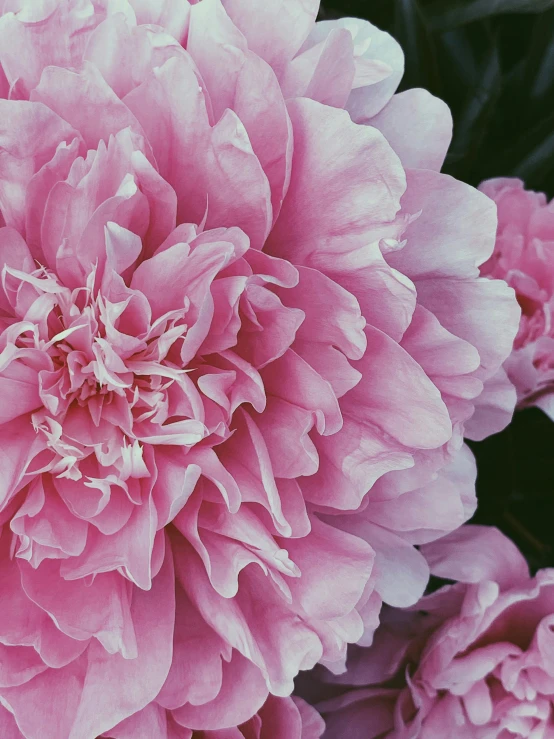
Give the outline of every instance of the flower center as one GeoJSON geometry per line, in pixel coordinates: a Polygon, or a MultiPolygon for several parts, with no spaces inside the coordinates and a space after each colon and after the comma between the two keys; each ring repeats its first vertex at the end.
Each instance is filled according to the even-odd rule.
{"type": "Polygon", "coordinates": [[[180,346],[187,331],[185,298],[182,310],[173,310],[152,322],[149,303],[142,293],[132,290],[117,275],[97,288],[95,269],[91,271],[86,286],[72,289],[60,284],[57,277],[42,267],[29,274],[9,269],[4,279],[19,320],[7,329],[12,352],[37,368],[41,407],[32,414],[36,432],[44,435],[47,446],[55,455],[46,466],[62,476],[78,479],[80,462],[94,453],[102,466],[115,466],[121,475],[127,474],[134,458],[138,468],[129,474],[145,474],[141,445],[147,443],[192,446],[206,436],[201,403],[194,402],[197,391],[180,358],[180,346]]]}

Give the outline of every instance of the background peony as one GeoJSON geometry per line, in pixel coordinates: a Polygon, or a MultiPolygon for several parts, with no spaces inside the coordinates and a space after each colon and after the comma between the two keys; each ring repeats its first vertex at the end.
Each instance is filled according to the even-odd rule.
{"type": "Polygon", "coordinates": [[[382,603],[405,606],[418,601],[429,578],[428,564],[414,546],[458,528],[474,511],[474,463],[463,443],[464,432],[478,439],[508,423],[514,400],[510,385],[497,374],[511,347],[519,316],[511,288],[478,275],[494,244],[495,208],[486,196],[440,173],[452,126],[446,107],[421,89],[393,96],[404,66],[399,45],[367,23],[350,19],[315,25],[317,2],[242,0],[171,1],[5,0],[0,25],[0,183],[2,286],[0,293],[1,582],[4,604],[0,622],[2,719],[28,739],[92,739],[138,713],[190,731],[234,730],[259,712],[269,695],[288,697],[297,673],[321,661],[341,671],[349,642],[370,643],[382,603]]]}
{"type": "Polygon", "coordinates": [[[348,736],[353,738],[440,739],[448,734],[463,739],[549,738],[554,730],[554,708],[552,698],[554,679],[554,570],[541,570],[531,579],[525,561],[515,546],[495,528],[465,526],[442,540],[422,548],[435,575],[459,581],[423,598],[415,607],[405,612],[386,609],[372,649],[353,649],[349,661],[349,673],[339,681],[356,687],[324,702],[321,707],[327,723],[326,739],[348,736]]]}
{"type": "Polygon", "coordinates": [[[519,407],[537,406],[554,419],[554,405],[552,393],[554,386],[554,205],[547,202],[545,194],[525,190],[524,183],[517,179],[500,178],[483,182],[479,188],[496,202],[498,209],[497,241],[493,255],[481,268],[482,274],[505,280],[513,287],[522,310],[521,322],[512,353],[504,365],[509,376],[517,389],[519,407]]]}

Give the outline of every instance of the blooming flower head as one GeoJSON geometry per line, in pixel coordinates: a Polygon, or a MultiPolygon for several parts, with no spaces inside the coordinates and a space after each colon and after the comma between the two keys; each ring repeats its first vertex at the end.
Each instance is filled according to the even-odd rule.
{"type": "Polygon", "coordinates": [[[397,43],[367,23],[351,19],[315,25],[318,3],[313,0],[165,0],[5,0],[0,21],[0,261],[2,265],[0,296],[0,575],[4,607],[0,622],[2,718],[27,739],[94,739],[126,721],[157,721],[161,738],[249,726],[256,737],[269,696],[288,697],[296,674],[320,661],[341,670],[348,642],[371,641],[382,602],[408,606],[421,596],[430,572],[416,547],[458,527],[474,510],[474,466],[462,435],[481,437],[507,423],[513,403],[509,384],[487,387],[509,352],[519,317],[510,287],[478,276],[494,245],[495,208],[486,196],[440,173],[452,126],[447,107],[420,89],[394,96],[404,62],[397,43]],[[53,721],[44,718],[61,694],[66,702],[53,721]]]}
{"type": "Polygon", "coordinates": [[[525,190],[524,183],[517,179],[501,178],[485,181],[479,188],[496,202],[498,209],[498,225],[496,246],[493,255],[481,268],[484,275],[505,280],[515,290],[522,312],[519,330],[514,343],[513,351],[505,364],[505,368],[517,391],[518,404],[522,407],[533,405],[540,407],[550,416],[554,417],[553,393],[554,385],[554,209],[552,202],[548,203],[545,194],[525,190]]]}
{"type": "Polygon", "coordinates": [[[513,544],[497,530],[478,526],[465,526],[458,531],[422,548],[435,575],[457,581],[421,599],[417,605],[406,611],[387,610],[371,649],[354,649],[351,654],[349,672],[338,681],[356,687],[326,701],[321,707],[327,722],[326,738],[346,736],[363,739],[441,739],[449,734],[461,739],[525,739],[551,736],[554,726],[554,706],[552,698],[554,679],[554,663],[552,658],[554,625],[554,570],[541,570],[531,579],[525,560],[513,544]]]}

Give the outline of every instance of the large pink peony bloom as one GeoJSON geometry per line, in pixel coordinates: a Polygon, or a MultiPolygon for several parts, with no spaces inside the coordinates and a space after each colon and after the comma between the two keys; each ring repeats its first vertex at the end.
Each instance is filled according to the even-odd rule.
{"type": "Polygon", "coordinates": [[[480,268],[484,275],[506,280],[514,289],[522,310],[521,322],[512,353],[505,364],[505,369],[516,388],[519,407],[538,406],[554,419],[554,203],[548,203],[544,194],[525,190],[523,182],[517,179],[502,178],[483,182],[479,188],[496,202],[498,209],[498,223],[496,247],[492,257],[480,268]]]}
{"type": "Polygon", "coordinates": [[[349,672],[338,681],[355,687],[321,704],[327,724],[325,739],[442,739],[447,736],[463,739],[545,739],[554,736],[554,570],[541,570],[531,579],[524,559],[515,546],[496,529],[477,526],[466,526],[442,540],[422,548],[435,575],[459,581],[425,597],[409,611],[389,609],[383,613],[383,622],[370,649],[353,649],[349,661],[349,672]]]}
{"type": "Polygon", "coordinates": [[[205,0],[191,5],[185,0],[3,0],[0,27],[0,186],[2,282],[0,292],[0,573],[3,608],[0,617],[0,719],[29,739],[92,739],[143,710],[187,731],[232,730],[252,719],[270,695],[287,697],[297,673],[321,661],[342,669],[348,643],[371,640],[382,602],[409,606],[422,594],[430,572],[415,544],[433,540],[464,522],[475,508],[473,460],[462,444],[464,432],[480,438],[507,423],[513,402],[508,385],[483,390],[507,357],[517,326],[518,308],[506,283],[480,278],[478,266],[489,257],[494,244],[495,208],[486,196],[438,172],[448,145],[451,121],[444,105],[420,89],[393,96],[402,72],[402,52],[389,36],[358,20],[314,24],[318,3],[313,0],[205,0]]]}

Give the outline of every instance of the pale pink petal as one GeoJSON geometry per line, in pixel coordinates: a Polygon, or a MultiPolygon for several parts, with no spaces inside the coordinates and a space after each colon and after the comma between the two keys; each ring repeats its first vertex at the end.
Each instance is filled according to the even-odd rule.
{"type": "Polygon", "coordinates": [[[271,185],[273,210],[275,219],[288,185],[292,152],[292,138],[289,119],[279,84],[271,67],[256,55],[248,51],[245,39],[228,17],[219,0],[193,4],[187,48],[197,64],[209,91],[215,121],[219,119],[226,108],[234,110],[244,125],[254,151],[271,185]]]}
{"type": "Polygon", "coordinates": [[[345,106],[351,91],[356,73],[352,35],[346,29],[335,27],[324,40],[308,48],[296,57],[287,67],[282,82],[284,92],[287,98],[300,97],[307,97],[327,105],[340,108],[345,106]]]}
{"type": "Polygon", "coordinates": [[[263,370],[262,375],[266,392],[274,396],[306,410],[313,411],[316,417],[316,425],[320,433],[329,435],[337,432],[342,427],[342,417],[338,401],[329,383],[324,380],[297,354],[290,348],[285,354],[263,370]],[[282,378],[289,378],[289,382],[283,382],[282,378]]]}
{"type": "Polygon", "coordinates": [[[52,159],[60,142],[70,142],[78,136],[77,132],[54,112],[45,106],[22,101],[0,101],[0,204],[6,225],[14,227],[22,233],[25,221],[25,205],[26,187],[33,176],[44,165],[52,159]]]}
{"type": "Polygon", "coordinates": [[[238,226],[249,236],[252,248],[261,248],[270,230],[273,218],[271,203],[271,192],[268,179],[253,149],[246,129],[238,116],[228,109],[212,130],[211,143],[206,164],[209,172],[207,190],[207,225],[212,228],[238,226]]]}
{"type": "Polygon", "coordinates": [[[308,266],[314,252],[347,252],[357,245],[367,243],[368,236],[374,228],[394,219],[399,206],[399,199],[404,191],[404,174],[394,153],[380,133],[373,129],[357,126],[351,122],[346,113],[303,99],[289,102],[289,112],[293,124],[295,156],[289,189],[279,217],[268,241],[268,250],[275,255],[308,266]],[[374,167],[375,158],[381,163],[377,171],[374,167]]]}
{"type": "Polygon", "coordinates": [[[302,491],[307,500],[313,503],[331,507],[341,510],[357,509],[363,497],[379,478],[392,470],[404,469],[413,465],[412,455],[399,444],[379,430],[347,414],[344,419],[343,427],[338,433],[330,437],[322,437],[314,440],[314,446],[319,458],[319,469],[315,474],[300,480],[302,491]]]}
{"type": "Polygon", "coordinates": [[[22,487],[21,481],[31,460],[44,448],[42,441],[38,438],[28,417],[21,417],[0,426],[0,460],[2,471],[0,486],[0,504],[2,508],[8,503],[16,491],[22,487]]]}
{"type": "Polygon", "coordinates": [[[201,730],[222,729],[237,726],[250,718],[261,707],[267,696],[267,689],[259,671],[253,664],[235,651],[230,661],[223,663],[222,687],[216,698],[206,705],[197,705],[187,704],[172,711],[173,718],[183,726],[201,730]],[[240,691],[240,700],[236,698],[236,691],[240,691]],[[244,686],[248,687],[245,694],[244,686]]]}
{"type": "Polygon", "coordinates": [[[41,102],[79,131],[88,149],[96,148],[100,140],[107,141],[110,135],[114,135],[119,131],[128,127],[140,134],[142,130],[133,114],[119,99],[104,80],[94,64],[85,63],[83,71],[78,73],[57,67],[48,67],[43,74],[39,84],[31,94],[31,101],[41,102]]]}
{"type": "Polygon", "coordinates": [[[432,572],[437,576],[468,583],[477,582],[486,579],[496,581],[502,588],[506,589],[528,578],[528,567],[523,557],[512,542],[507,539],[497,528],[472,525],[467,525],[438,541],[422,547],[422,552],[428,561],[432,572]]]}
{"type": "Polygon", "coordinates": [[[131,617],[136,637],[137,649],[137,659],[126,659],[120,655],[109,655],[98,643],[91,646],[93,653],[89,655],[89,662],[71,738],[76,739],[81,736],[96,736],[144,707],[155,698],[167,677],[172,657],[172,639],[175,617],[175,583],[171,556],[167,556],[160,572],[154,579],[151,591],[134,590],[131,608],[131,617]],[[159,604],[164,602],[164,608],[160,609],[159,604]]]}
{"type": "Polygon", "coordinates": [[[59,739],[60,735],[78,739],[79,735],[72,732],[84,682],[86,670],[86,657],[82,657],[63,668],[44,672],[18,688],[2,688],[1,693],[3,702],[15,716],[19,728],[25,739],[59,739]],[[61,710],[53,712],[50,721],[45,721],[43,713],[44,705],[56,705],[61,710]]]}
{"type": "Polygon", "coordinates": [[[384,108],[376,115],[371,118],[371,125],[382,132],[401,160],[404,167],[408,169],[428,169],[440,171],[447,153],[452,135],[452,117],[448,106],[441,100],[433,96],[424,89],[412,89],[393,96],[384,108]]]}
{"type": "Polygon", "coordinates": [[[300,736],[304,739],[320,739],[325,729],[325,724],[321,716],[310,706],[306,702],[299,698],[293,697],[293,700],[300,714],[302,723],[302,732],[300,736]]]}
{"type": "Polygon", "coordinates": [[[278,76],[287,62],[291,59],[301,46],[309,33],[318,11],[318,2],[314,0],[278,0],[270,5],[259,0],[223,0],[223,5],[236,26],[244,35],[247,40],[249,48],[273,67],[278,76]]]}
{"type": "Polygon", "coordinates": [[[497,373],[485,381],[483,391],[480,395],[475,405],[475,412],[466,424],[465,429],[467,438],[478,441],[502,430],[511,422],[517,396],[515,387],[510,381],[504,369],[500,368],[497,373]]]}
{"type": "Polygon", "coordinates": [[[147,79],[124,98],[127,108],[133,112],[145,132],[156,159],[160,174],[175,190],[178,200],[178,222],[200,223],[208,206],[205,163],[211,135],[204,95],[191,58],[184,54],[166,61],[160,68],[155,69],[147,79]],[[183,170],[179,161],[187,161],[187,169],[183,170]]]}
{"type": "Polygon", "coordinates": [[[264,438],[270,458],[273,471],[276,477],[280,478],[293,479],[303,475],[311,475],[318,470],[318,453],[309,435],[314,423],[311,413],[288,402],[274,397],[270,397],[263,413],[255,418],[256,423],[264,438]]]}
{"type": "Polygon", "coordinates": [[[449,415],[438,391],[418,364],[402,349],[385,334],[367,326],[368,350],[364,358],[353,364],[365,378],[344,399],[343,406],[346,413],[360,422],[375,425],[405,446],[422,449],[438,447],[450,438],[452,431],[449,415]],[[396,368],[396,376],[391,379],[389,367],[393,364],[396,368]],[[394,381],[394,392],[389,386],[394,381]],[[422,433],[424,427],[427,431],[422,433]]]}
{"type": "Polygon", "coordinates": [[[497,372],[512,346],[520,314],[520,308],[514,300],[513,290],[500,280],[456,281],[425,279],[418,282],[418,293],[424,306],[436,315],[444,328],[475,346],[479,353],[481,360],[480,379],[486,380],[497,372]]]}
{"type": "Polygon", "coordinates": [[[323,620],[329,620],[344,615],[354,609],[361,597],[366,583],[371,575],[375,555],[371,547],[359,539],[324,523],[313,517],[310,535],[301,539],[293,539],[288,542],[282,541],[282,545],[287,547],[290,556],[300,569],[302,577],[291,582],[290,588],[292,593],[308,616],[323,620]],[[329,591],[330,580],[340,583],[339,591],[335,587],[329,591]]]}
{"type": "Polygon", "coordinates": [[[112,728],[102,736],[108,736],[112,739],[132,739],[143,736],[145,737],[150,736],[160,739],[165,739],[168,737],[167,728],[167,718],[166,711],[156,703],[150,703],[146,707],[127,718],[112,728]]]}
{"type": "MultiPolygon", "coordinates": [[[[8,267],[25,272],[31,272],[33,268],[33,259],[28,247],[24,240],[14,228],[4,227],[0,229],[0,264],[2,264],[2,268],[8,267]]],[[[12,313],[12,307],[6,295],[3,284],[0,287],[0,310],[10,314],[12,313]]]]}
{"type": "Polygon", "coordinates": [[[22,0],[16,9],[21,11],[15,15],[6,12],[0,20],[0,62],[5,71],[10,84],[17,84],[18,91],[28,97],[30,92],[38,83],[44,69],[49,66],[66,67],[77,67],[88,38],[98,21],[93,8],[84,0],[77,0],[73,3],[45,2],[33,2],[33,0],[22,0]]]}
{"type": "Polygon", "coordinates": [[[354,55],[357,62],[359,80],[354,82],[354,86],[346,106],[353,120],[360,123],[366,123],[383,108],[393,95],[401,80],[404,70],[404,55],[398,42],[389,34],[380,30],[367,21],[354,18],[343,18],[336,21],[328,21],[316,24],[316,35],[325,35],[333,28],[345,28],[352,36],[354,44],[354,55]],[[380,63],[387,66],[391,72],[375,82],[374,74],[369,75],[369,79],[364,79],[364,66],[367,62],[380,63]]]}
{"type": "Polygon", "coordinates": [[[188,0],[130,0],[130,3],[134,10],[136,15],[137,23],[142,24],[150,24],[162,26],[178,40],[182,41],[185,37],[188,26],[188,22],[190,11],[190,6],[188,0]]]}
{"type": "Polygon", "coordinates": [[[6,739],[22,739],[23,735],[19,730],[12,714],[5,708],[1,705],[0,710],[0,731],[2,736],[6,739]]]}
{"type": "Polygon", "coordinates": [[[418,216],[407,228],[403,236],[407,240],[404,248],[389,255],[387,261],[413,280],[430,279],[434,277],[448,277],[467,278],[476,276],[478,266],[490,256],[494,243],[491,237],[495,229],[496,215],[493,203],[474,189],[446,175],[426,170],[410,170],[408,174],[408,188],[402,199],[402,206],[410,213],[418,216]],[[452,234],[451,223],[460,219],[466,223],[466,229],[452,234]]]}
{"type": "MultiPolygon", "coordinates": [[[[173,36],[180,36],[188,18],[188,3],[183,1],[175,11],[174,23],[170,22],[172,35],[155,32],[151,29],[133,25],[121,12],[109,16],[90,34],[82,60],[92,62],[115,93],[121,99],[147,78],[153,67],[160,66],[169,58],[183,54],[183,50],[173,36]]],[[[151,15],[155,16],[165,14],[162,8],[152,8],[151,15]]],[[[179,0],[169,0],[175,7],[179,0]]]]}
{"type": "Polygon", "coordinates": [[[167,709],[175,709],[186,704],[195,706],[208,704],[215,699],[221,690],[223,665],[231,659],[232,650],[226,643],[204,620],[181,588],[177,586],[176,595],[177,616],[173,641],[173,659],[167,678],[157,698],[158,702],[167,709]],[[189,664],[195,664],[195,669],[190,671],[189,664]]]}

